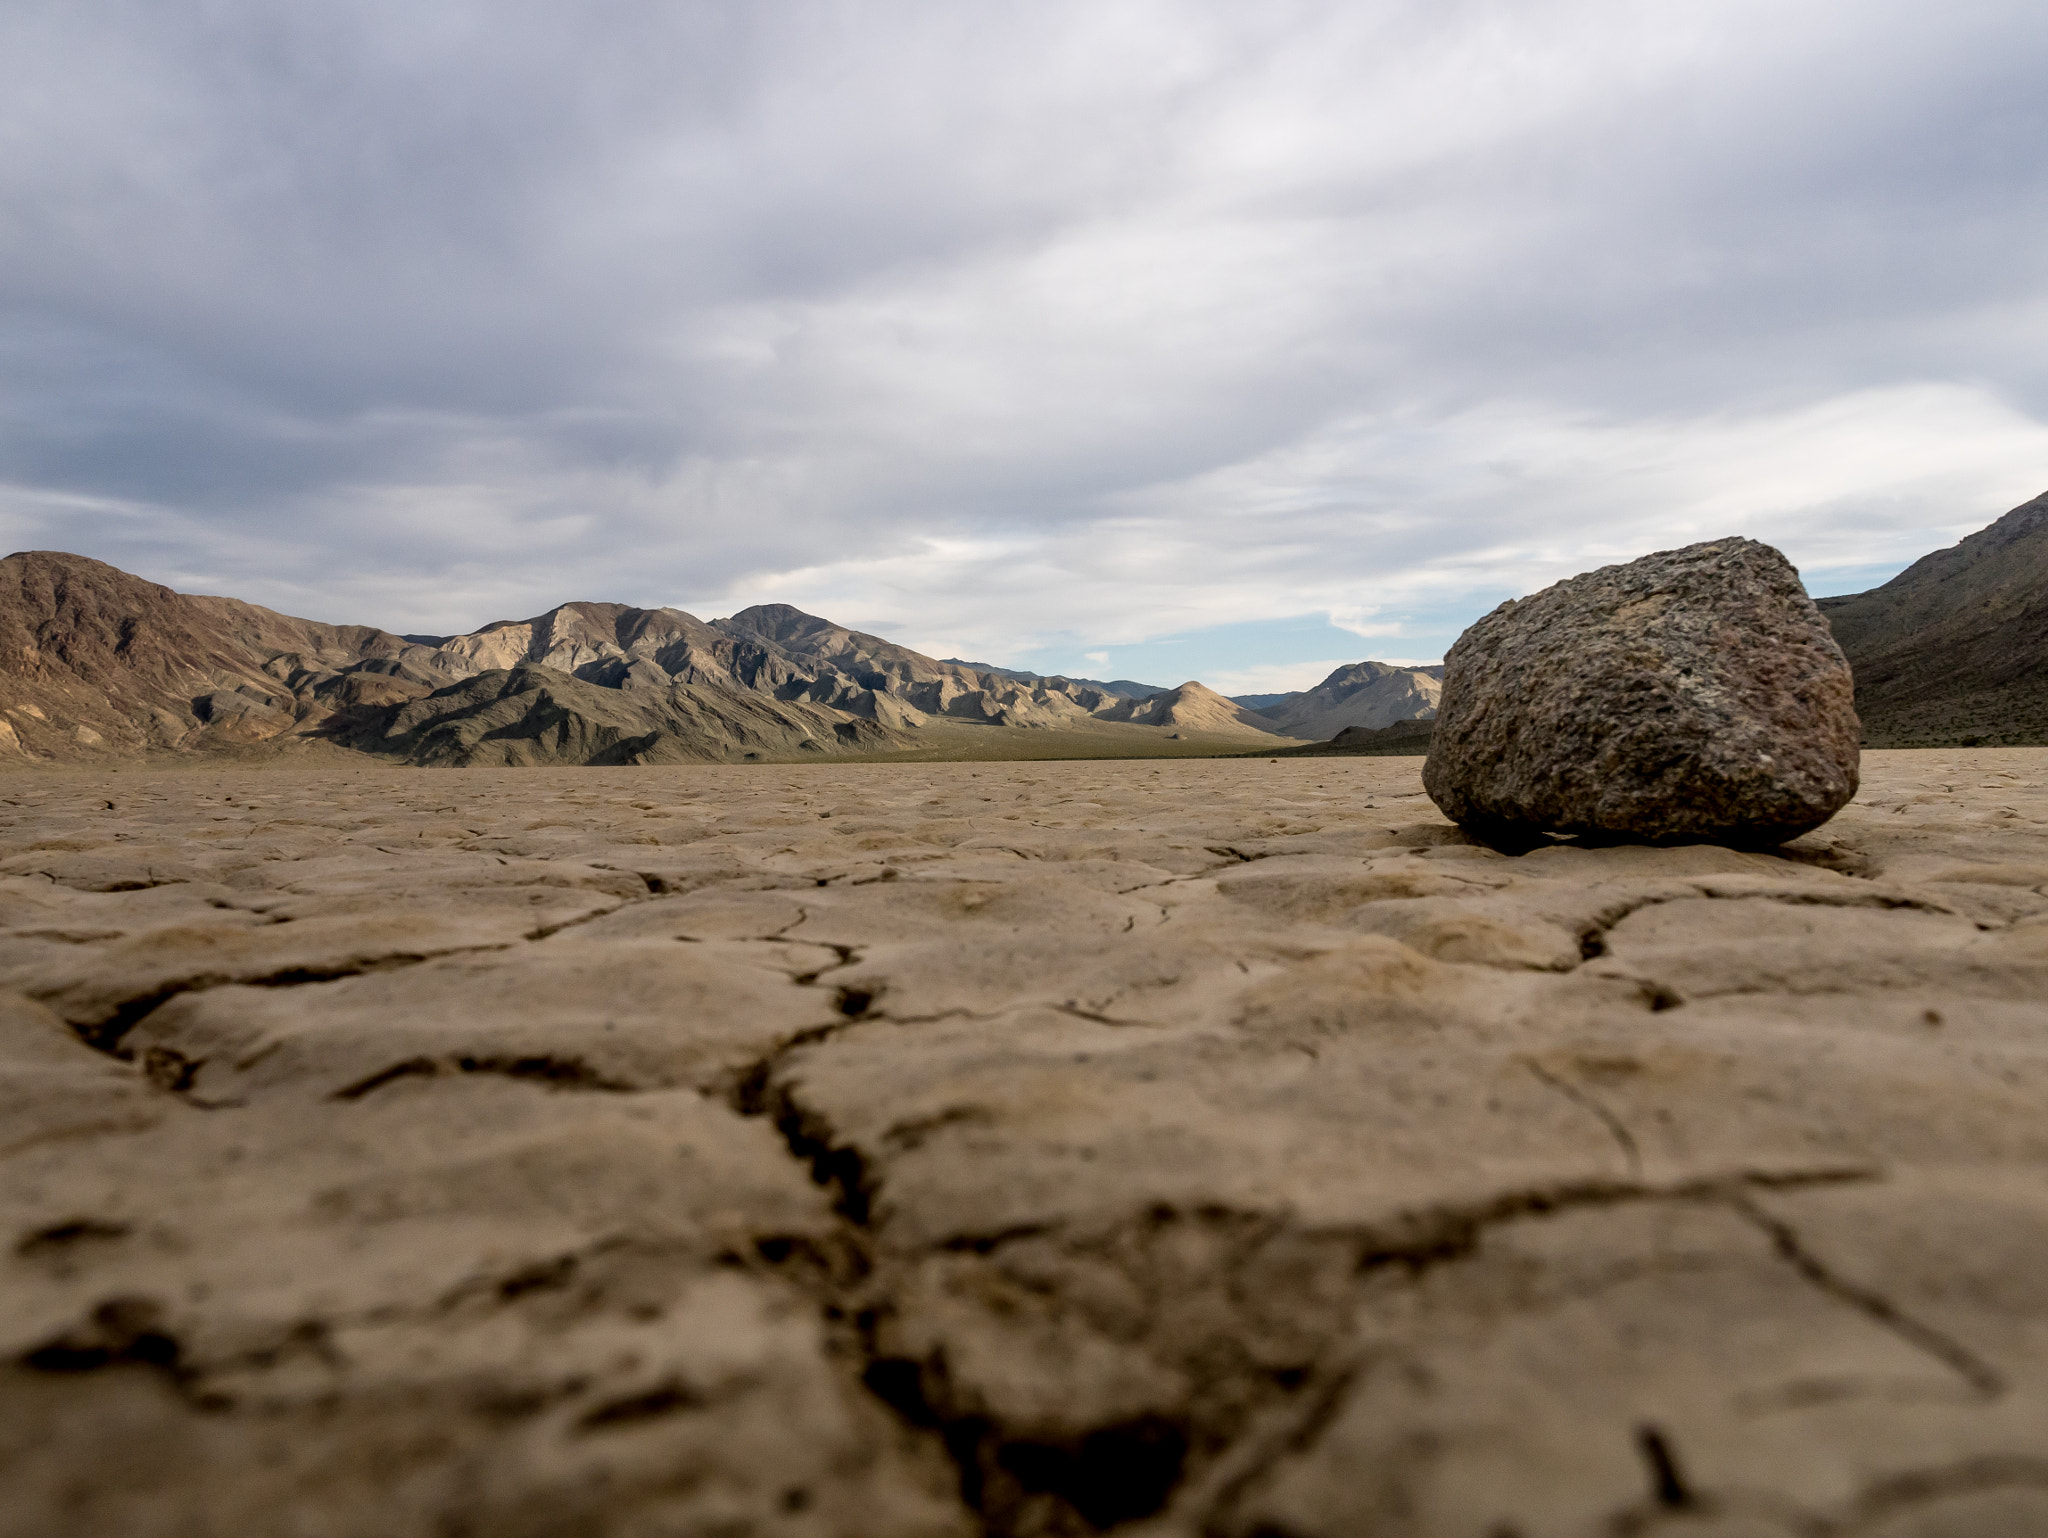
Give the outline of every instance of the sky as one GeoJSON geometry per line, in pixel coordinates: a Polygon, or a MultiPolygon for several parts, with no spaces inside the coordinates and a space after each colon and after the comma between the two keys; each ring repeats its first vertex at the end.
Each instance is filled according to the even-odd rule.
{"type": "Polygon", "coordinates": [[[313,618],[444,634],[586,598],[720,614],[783,601],[943,657],[1245,693],[1299,688],[1359,657],[1427,663],[1492,605],[1588,568],[1731,533],[1777,544],[1818,594],[1862,590],[2048,488],[2048,15],[2038,0],[1736,0],[1672,7],[1631,0],[776,0],[487,0],[11,0],[0,12],[0,546],[81,552],[186,591],[226,593],[313,618]]]}

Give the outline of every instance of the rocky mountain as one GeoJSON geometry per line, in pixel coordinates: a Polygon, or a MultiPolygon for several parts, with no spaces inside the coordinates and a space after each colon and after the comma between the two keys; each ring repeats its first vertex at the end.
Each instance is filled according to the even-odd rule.
{"type": "Polygon", "coordinates": [[[1251,756],[1297,757],[1344,756],[1426,756],[1434,733],[1435,718],[1418,718],[1398,722],[1385,728],[1347,727],[1330,739],[1257,752],[1251,756]]]}
{"type": "Polygon", "coordinates": [[[463,672],[434,651],[373,628],[328,625],[300,620],[231,599],[182,595],[86,557],[34,551],[0,560],[0,684],[7,723],[0,744],[58,758],[96,750],[119,753],[158,747],[212,747],[263,740],[342,710],[395,703],[454,682],[463,672]]]}
{"type": "Polygon", "coordinates": [[[1369,660],[1339,667],[1313,689],[1290,695],[1256,712],[1256,717],[1283,735],[1314,741],[1327,741],[1348,727],[1384,728],[1400,721],[1433,717],[1441,690],[1441,668],[1404,668],[1369,660]]]}
{"type": "Polygon", "coordinates": [[[1098,719],[1174,728],[1185,734],[1264,738],[1281,735],[1259,715],[1214,692],[1195,680],[1142,699],[1127,699],[1098,711],[1098,719]]]}
{"type": "MultiPolygon", "coordinates": [[[[814,680],[801,697],[778,687],[780,698],[805,697],[890,726],[917,728],[934,721],[1033,728],[1066,728],[1130,723],[1240,736],[1246,725],[1235,708],[1197,683],[1150,697],[1168,701],[1148,710],[1145,701],[1084,681],[1017,673],[939,661],[873,635],[850,630],[786,605],[752,607],[711,625],[720,632],[765,646],[783,665],[814,680]]],[[[1271,734],[1272,727],[1251,728],[1271,734]]]]}
{"type": "Polygon", "coordinates": [[[2043,494],[1949,548],[1930,553],[1884,586],[1859,594],[1817,600],[1852,668],[1866,745],[1879,746],[2048,742],[2048,494],[2043,494]]]}
{"type": "Polygon", "coordinates": [[[612,688],[546,667],[524,665],[488,671],[336,734],[365,750],[394,754],[415,765],[522,766],[545,764],[638,764],[883,750],[913,745],[908,734],[842,712],[716,685],[675,682],[663,687],[630,681],[612,688]]]}
{"type": "Polygon", "coordinates": [[[760,606],[708,623],[682,611],[582,602],[455,636],[411,636],[297,619],[231,599],[185,595],[77,555],[32,551],[0,560],[0,755],[63,758],[319,741],[425,764],[654,762],[879,751],[941,745],[971,728],[1148,729],[1150,735],[1272,736],[1275,731],[1197,684],[1158,696],[1158,705],[1069,680],[1007,677],[932,658],[784,605],[760,606]]]}
{"type": "Polygon", "coordinates": [[[1058,675],[1046,675],[955,658],[941,659],[944,663],[1022,683],[1036,683],[1049,681],[1058,676],[1074,686],[1094,689],[1104,693],[1136,699],[1141,699],[1166,691],[1166,686],[1143,683],[1128,679],[1107,681],[1058,675]]]}

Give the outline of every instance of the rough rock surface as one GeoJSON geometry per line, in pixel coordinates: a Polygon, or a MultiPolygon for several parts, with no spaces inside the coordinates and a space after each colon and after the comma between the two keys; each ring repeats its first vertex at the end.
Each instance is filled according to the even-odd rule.
{"type": "Polygon", "coordinates": [[[1770,846],[1817,827],[1856,793],[1859,733],[1848,666],[1791,565],[1770,546],[1740,538],[1703,543],[1583,574],[1498,608],[1468,629],[1451,648],[1423,781],[1449,817],[1488,838],[1510,841],[1549,831],[1770,846]]]}
{"type": "Polygon", "coordinates": [[[16,771],[0,787],[0,1527],[52,1538],[211,1535],[1048,1535],[1601,1538],[1654,1532],[1935,1538],[2048,1530],[2048,750],[1871,754],[1862,795],[1825,830],[1778,851],[1556,843],[1513,858],[1474,842],[1431,808],[1409,759],[516,770],[16,771]]]}

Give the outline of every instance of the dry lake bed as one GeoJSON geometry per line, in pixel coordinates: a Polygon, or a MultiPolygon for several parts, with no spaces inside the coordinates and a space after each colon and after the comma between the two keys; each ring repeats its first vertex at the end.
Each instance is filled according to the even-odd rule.
{"type": "Polygon", "coordinates": [[[1510,858],[1469,842],[1420,793],[1418,758],[479,771],[129,769],[14,773],[0,779],[0,1531],[22,1535],[528,1538],[1132,1533],[1237,1538],[1853,1535],[1976,1538],[2048,1529],[2048,748],[1868,753],[1856,804],[1785,852],[1562,846],[1510,858]]]}

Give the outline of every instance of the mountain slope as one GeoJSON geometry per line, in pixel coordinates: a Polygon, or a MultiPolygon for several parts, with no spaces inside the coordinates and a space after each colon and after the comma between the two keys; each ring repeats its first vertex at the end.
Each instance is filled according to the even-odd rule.
{"type": "Polygon", "coordinates": [[[1108,694],[1131,699],[1143,699],[1165,691],[1165,686],[1143,683],[1126,679],[1108,681],[1062,675],[1044,675],[956,658],[946,658],[942,663],[1020,683],[1033,684],[1050,681],[1056,677],[1075,687],[1093,689],[1108,694]]]}
{"type": "Polygon", "coordinates": [[[460,675],[436,663],[434,652],[379,630],[300,620],[231,599],[187,596],[90,559],[58,552],[27,552],[0,559],[0,699],[13,737],[31,751],[62,757],[81,751],[135,752],[154,747],[205,747],[273,738],[345,705],[430,691],[460,675]],[[363,676],[347,688],[341,681],[352,672],[363,676]]]}
{"type": "Polygon", "coordinates": [[[231,599],[185,595],[80,556],[38,551],[0,560],[0,757],[67,758],[322,741],[418,763],[498,764],[675,761],[961,746],[960,728],[1080,730],[1113,735],[1135,726],[1187,736],[1269,735],[1257,718],[1195,684],[1160,696],[1156,707],[1070,680],[1007,677],[932,658],[784,605],[761,606],[709,623],[679,610],[574,601],[527,620],[494,622],[466,635],[409,637],[293,618],[231,599]]]}
{"type": "Polygon", "coordinates": [[[1250,711],[1196,681],[1191,681],[1141,700],[1123,700],[1100,713],[1100,719],[1176,729],[1182,733],[1271,740],[1280,734],[1257,713],[1250,711]]]}
{"type": "Polygon", "coordinates": [[[0,560],[0,755],[58,759],[322,740],[419,763],[560,763],[670,761],[877,750],[908,745],[901,732],[833,708],[775,698],[773,685],[815,683],[761,646],[725,634],[680,611],[570,603],[531,620],[495,624],[469,635],[414,641],[369,627],[337,626],[286,616],[232,599],[184,595],[85,557],[33,551],[0,560]]]}
{"type": "Polygon", "coordinates": [[[1264,749],[1243,756],[1311,757],[1330,756],[1426,756],[1433,733],[1434,717],[1404,720],[1384,728],[1347,727],[1328,740],[1269,750],[1264,749]]]}
{"type": "Polygon", "coordinates": [[[1867,746],[1893,746],[2048,741],[2048,494],[2041,495],[1954,546],[1925,556],[1887,584],[1866,593],[1817,600],[1850,662],[1867,746]]]}
{"type": "Polygon", "coordinates": [[[857,750],[882,750],[913,745],[905,733],[827,709],[786,703],[752,692],[705,685],[673,684],[664,689],[611,689],[544,666],[525,665],[483,673],[428,697],[410,702],[379,721],[356,724],[350,745],[401,756],[409,763],[452,767],[707,762],[857,750]]]}
{"type": "Polygon", "coordinates": [[[711,622],[716,630],[763,644],[791,668],[812,670],[820,681],[808,697],[882,722],[915,727],[934,717],[977,724],[1043,729],[1070,729],[1122,724],[1174,727],[1191,734],[1237,737],[1248,731],[1270,734],[1270,728],[1199,684],[1182,686],[1200,691],[1183,702],[1175,690],[1147,698],[1176,697],[1157,709],[1088,681],[980,669],[972,664],[939,661],[878,637],[847,629],[786,605],[766,605],[711,622]]]}
{"type": "Polygon", "coordinates": [[[1328,740],[1350,726],[1379,730],[1400,721],[1434,717],[1442,682],[1428,670],[1401,668],[1371,660],[1339,667],[1313,689],[1296,694],[1258,713],[1276,731],[1305,740],[1328,740]]]}

